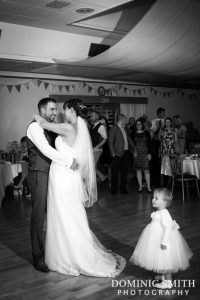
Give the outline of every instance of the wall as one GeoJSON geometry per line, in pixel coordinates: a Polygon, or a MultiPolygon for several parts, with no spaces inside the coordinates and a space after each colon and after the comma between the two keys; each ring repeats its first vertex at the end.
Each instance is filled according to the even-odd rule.
{"type": "MultiPolygon", "coordinates": [[[[8,142],[14,140],[20,141],[21,137],[25,135],[27,126],[32,118],[33,114],[37,113],[37,103],[41,98],[46,97],[50,94],[68,94],[91,95],[96,95],[98,86],[102,85],[106,87],[112,86],[100,83],[91,83],[93,89],[88,92],[88,86],[75,88],[77,89],[70,88],[68,93],[64,87],[61,92],[55,85],[52,91],[52,87],[45,88],[44,83],[39,86],[33,84],[29,84],[29,88],[22,86],[20,92],[14,87],[10,93],[7,87],[3,85],[7,80],[0,78],[0,105],[1,109],[0,126],[0,149],[5,149],[8,142]]],[[[156,95],[147,91],[140,96],[144,97],[148,97],[148,104],[146,110],[146,112],[150,120],[154,118],[156,114],[156,109],[163,106],[166,110],[166,115],[172,116],[175,114],[180,114],[186,122],[193,121],[196,128],[200,131],[200,120],[199,116],[200,102],[200,97],[192,99],[187,95],[181,96],[176,95],[164,98],[163,95],[156,95]]],[[[9,79],[9,84],[17,84],[24,81],[21,79],[9,79]]],[[[120,90],[119,96],[125,96],[124,90],[120,90]]],[[[53,81],[56,85],[58,82],[53,81]]]]}

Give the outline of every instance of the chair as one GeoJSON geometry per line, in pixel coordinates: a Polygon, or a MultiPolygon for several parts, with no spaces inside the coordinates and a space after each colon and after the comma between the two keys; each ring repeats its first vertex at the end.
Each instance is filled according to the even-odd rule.
{"type": "Polygon", "coordinates": [[[182,188],[182,199],[184,203],[185,197],[185,186],[187,190],[187,197],[189,200],[189,188],[193,186],[188,184],[192,182],[196,184],[196,187],[198,198],[200,198],[199,190],[198,181],[197,177],[188,173],[183,173],[183,162],[184,158],[182,157],[176,157],[169,160],[171,161],[172,177],[172,194],[173,194],[175,183],[180,184],[182,188]]]}

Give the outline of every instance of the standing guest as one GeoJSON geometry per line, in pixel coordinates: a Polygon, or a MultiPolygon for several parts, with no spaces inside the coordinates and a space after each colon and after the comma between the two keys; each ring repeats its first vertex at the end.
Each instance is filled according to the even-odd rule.
{"type": "Polygon", "coordinates": [[[99,112],[95,111],[92,111],[91,114],[91,123],[89,127],[89,130],[93,147],[95,164],[96,170],[96,174],[98,178],[99,178],[101,182],[104,182],[107,178],[97,167],[98,163],[103,151],[102,148],[103,146],[106,142],[107,138],[107,134],[105,126],[100,122],[100,117],[99,112]]]}
{"type": "Polygon", "coordinates": [[[150,134],[151,132],[152,125],[151,121],[148,120],[148,116],[145,114],[144,114],[139,118],[142,119],[144,123],[144,128],[145,126],[144,130],[149,132],[150,134]]]}
{"type": "Polygon", "coordinates": [[[135,147],[133,142],[126,127],[126,119],[125,115],[121,114],[120,113],[117,117],[117,124],[115,125],[110,129],[108,141],[109,143],[109,147],[111,154],[113,158],[111,166],[111,194],[114,195],[117,193],[118,185],[118,179],[120,173],[120,191],[124,194],[128,194],[126,187],[127,181],[127,175],[129,166],[130,156],[129,147],[131,147],[135,152],[135,147]]]}
{"type": "MultiPolygon", "coordinates": [[[[103,151],[99,161],[101,164],[107,167],[111,164],[112,157],[111,156],[108,143],[108,138],[102,148],[103,151]]],[[[100,118],[100,120],[101,124],[105,126],[107,135],[108,137],[108,133],[110,129],[110,128],[107,118],[103,116],[103,117],[100,118]]]]}
{"type": "Polygon", "coordinates": [[[176,115],[172,118],[173,122],[173,126],[176,128],[177,132],[176,152],[180,154],[181,154],[185,153],[186,137],[187,129],[185,125],[184,125],[182,120],[180,116],[178,115],[176,115]]]}
{"type": "Polygon", "coordinates": [[[148,131],[145,131],[145,127],[144,123],[142,119],[138,119],[137,121],[136,119],[136,131],[134,137],[134,143],[136,147],[135,162],[135,166],[137,178],[139,186],[138,192],[142,192],[142,172],[144,172],[145,180],[146,180],[147,188],[148,192],[152,192],[150,185],[150,180],[149,163],[151,159],[151,137],[148,131]]]}
{"type": "Polygon", "coordinates": [[[175,143],[177,139],[176,131],[172,126],[172,120],[169,116],[165,119],[164,128],[160,131],[159,136],[160,142],[160,151],[159,149],[161,160],[161,185],[165,184],[164,183],[164,176],[168,176],[168,186],[170,185],[172,176],[171,166],[170,159],[171,156],[174,156],[175,152],[175,143]]]}
{"type": "Polygon", "coordinates": [[[151,168],[150,166],[151,172],[151,177],[153,182],[156,183],[159,181],[160,177],[160,167],[159,150],[160,146],[159,135],[160,130],[164,127],[165,111],[165,109],[161,107],[157,109],[157,117],[151,121],[152,125],[151,129],[152,141],[152,153],[151,168]]]}
{"type": "Polygon", "coordinates": [[[172,218],[167,208],[170,206],[172,199],[172,194],[167,188],[156,188],[154,192],[152,204],[156,211],[151,214],[151,223],[146,226],[142,233],[136,246],[133,254],[131,257],[131,262],[147,270],[152,271],[158,274],[155,278],[155,280],[162,280],[162,283],[155,283],[154,287],[161,289],[170,289],[173,287],[172,280],[172,274],[187,269],[189,266],[189,261],[193,254],[183,236],[179,231],[179,226],[172,218]]]}
{"type": "Polygon", "coordinates": [[[134,117],[130,117],[129,120],[128,125],[127,123],[127,127],[129,131],[131,138],[133,139],[135,132],[135,118],[134,117]]]}

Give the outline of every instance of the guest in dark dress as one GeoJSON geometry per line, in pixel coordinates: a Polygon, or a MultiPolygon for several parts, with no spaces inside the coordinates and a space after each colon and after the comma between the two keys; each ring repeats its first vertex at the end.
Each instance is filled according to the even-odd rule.
{"type": "Polygon", "coordinates": [[[134,155],[135,159],[135,166],[137,178],[139,186],[138,192],[142,192],[142,172],[144,172],[145,180],[146,180],[147,188],[148,192],[152,192],[150,184],[150,180],[149,163],[151,159],[151,138],[149,132],[144,130],[145,128],[144,124],[141,118],[136,121],[136,131],[134,137],[134,143],[136,147],[136,154],[134,155]]]}
{"type": "Polygon", "coordinates": [[[164,127],[160,132],[159,134],[160,144],[159,154],[161,158],[161,184],[163,187],[164,183],[164,176],[168,176],[168,180],[167,187],[169,187],[171,183],[172,175],[171,165],[170,158],[174,156],[176,153],[175,149],[175,145],[177,140],[177,134],[176,130],[172,126],[172,120],[170,117],[166,117],[168,118],[165,118],[164,127]]]}
{"type": "Polygon", "coordinates": [[[135,127],[135,118],[134,117],[130,117],[129,120],[128,125],[127,123],[127,127],[129,131],[130,137],[133,139],[135,132],[136,128],[135,127]]]}

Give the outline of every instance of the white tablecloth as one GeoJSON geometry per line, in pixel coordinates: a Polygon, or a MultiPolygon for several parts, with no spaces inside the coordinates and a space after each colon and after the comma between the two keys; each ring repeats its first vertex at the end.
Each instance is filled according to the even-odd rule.
{"type": "Polygon", "coordinates": [[[5,195],[5,189],[8,185],[12,183],[14,178],[21,172],[22,172],[22,168],[21,164],[0,164],[0,207],[2,202],[2,201],[5,195]]]}
{"type": "Polygon", "coordinates": [[[183,173],[189,172],[190,174],[195,175],[199,180],[200,178],[200,159],[184,159],[183,162],[183,173]]]}

